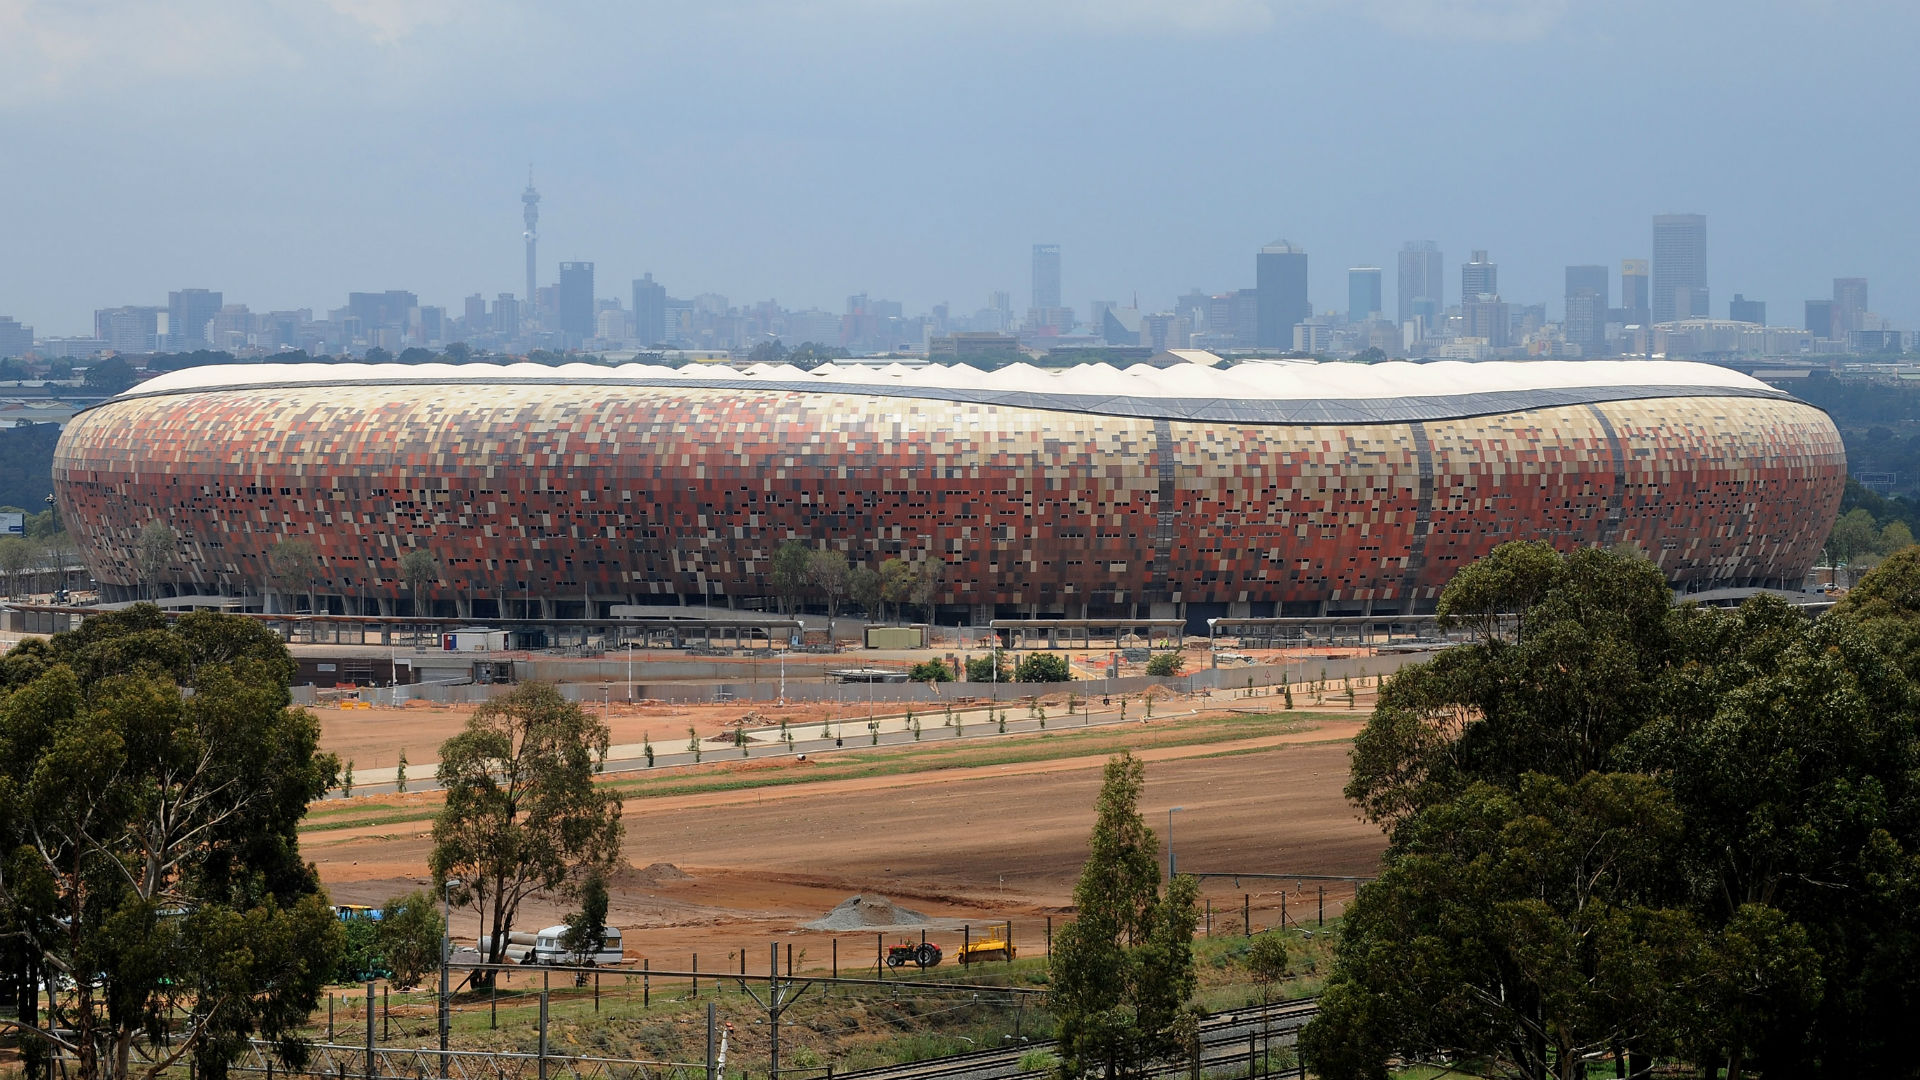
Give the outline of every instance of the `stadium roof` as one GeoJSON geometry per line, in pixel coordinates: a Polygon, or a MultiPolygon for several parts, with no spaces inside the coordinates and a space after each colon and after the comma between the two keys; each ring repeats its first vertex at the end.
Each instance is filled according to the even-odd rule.
{"type": "Polygon", "coordinates": [[[1163,419],[1263,423],[1392,423],[1480,415],[1534,408],[1656,397],[1761,397],[1791,400],[1787,394],[1739,372],[1713,365],[1675,361],[1392,362],[1369,365],[1284,360],[1243,362],[1223,369],[1190,364],[1162,370],[1142,363],[1121,369],[1102,363],[1047,370],[1020,363],[987,372],[964,364],[872,367],[824,365],[809,372],[789,365],[756,365],[743,371],[721,366],[483,364],[271,364],[206,366],[171,372],[138,385],[116,400],[230,390],[343,386],[572,385],[767,390],[912,398],[1163,419]]]}

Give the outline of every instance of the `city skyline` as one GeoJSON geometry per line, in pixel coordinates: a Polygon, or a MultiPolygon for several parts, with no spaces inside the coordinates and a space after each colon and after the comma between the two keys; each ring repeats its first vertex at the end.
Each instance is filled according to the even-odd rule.
{"type": "Polygon", "coordinates": [[[1554,301],[1565,267],[1647,257],[1650,214],[1699,211],[1713,222],[1714,315],[1733,291],[1787,305],[1826,295],[1834,276],[1872,279],[1885,316],[1920,325],[1920,263],[1904,240],[1920,223],[1899,182],[1904,149],[1866,169],[1834,169],[1786,133],[1818,129],[1824,146],[1883,146],[1911,111],[1916,77],[1898,47],[1920,28],[1920,11],[1883,4],[1577,4],[1423,0],[1347,4],[1134,0],[1112,7],[980,3],[658,6],[442,4],[263,6],[211,0],[161,16],[114,2],[26,7],[0,39],[0,58],[15,75],[0,97],[14,169],[0,184],[19,214],[0,264],[0,309],[49,333],[84,333],[95,306],[159,300],[185,284],[222,289],[262,310],[320,305],[347,289],[408,288],[437,303],[525,290],[517,192],[535,164],[542,285],[561,261],[593,261],[603,283],[651,274],[681,289],[833,309],[847,295],[882,292],[917,310],[1005,291],[1026,300],[1032,243],[1059,243],[1067,256],[1064,302],[1139,295],[1162,305],[1189,289],[1250,287],[1249,249],[1281,235],[1315,255],[1309,292],[1319,307],[1339,306],[1346,266],[1384,264],[1409,237],[1500,253],[1506,295],[1554,301]],[[1466,118],[1432,84],[1471,69],[1478,99],[1498,106],[1466,118]],[[1138,151],[1146,133],[1164,128],[1216,169],[1138,151]],[[1601,86],[1609,87],[1603,124],[1571,125],[1601,86]],[[1142,77],[1168,66],[1188,72],[1182,80],[1142,77]]]}

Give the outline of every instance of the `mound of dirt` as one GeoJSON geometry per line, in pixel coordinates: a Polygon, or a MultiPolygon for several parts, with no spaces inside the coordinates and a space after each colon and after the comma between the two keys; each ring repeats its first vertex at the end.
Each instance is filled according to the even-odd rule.
{"type": "Polygon", "coordinates": [[[673,864],[664,862],[656,862],[642,869],[636,869],[628,865],[615,872],[612,879],[614,884],[624,886],[656,886],[667,883],[692,880],[692,876],[673,864]]]}
{"type": "Polygon", "coordinates": [[[880,895],[857,894],[838,905],[824,917],[805,924],[806,929],[834,931],[851,931],[874,928],[922,925],[930,922],[926,916],[918,912],[895,905],[890,899],[880,895]]]}

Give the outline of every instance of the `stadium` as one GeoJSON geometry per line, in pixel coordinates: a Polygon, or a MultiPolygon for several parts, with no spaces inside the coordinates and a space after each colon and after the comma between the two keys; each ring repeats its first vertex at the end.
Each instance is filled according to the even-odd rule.
{"type": "Polygon", "coordinates": [[[76,416],[59,442],[54,467],[57,503],[107,601],[159,594],[246,597],[347,615],[431,614],[474,619],[607,618],[618,605],[702,604],[758,610],[775,606],[771,557],[788,538],[843,551],[855,566],[894,558],[942,562],[934,608],[939,622],[979,624],[991,618],[1186,618],[1428,613],[1453,572],[1508,539],[1635,548],[1658,565],[1678,591],[1801,586],[1836,515],[1846,472],[1840,437],[1824,412],[1736,372],[1703,364],[1643,361],[1330,364],[1282,361],[1130,368],[792,367],[261,365],[198,368],[166,374],[76,416]],[[416,548],[438,556],[440,576],[417,608],[398,564],[416,548]],[[290,588],[269,559],[288,539],[311,545],[311,580],[290,588]],[[141,535],[157,520],[171,529],[171,551],[142,560],[141,535]]]}

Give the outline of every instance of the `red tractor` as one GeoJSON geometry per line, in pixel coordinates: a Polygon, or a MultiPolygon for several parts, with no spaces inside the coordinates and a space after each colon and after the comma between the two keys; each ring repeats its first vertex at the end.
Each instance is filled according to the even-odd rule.
{"type": "Polygon", "coordinates": [[[898,968],[913,965],[923,969],[936,966],[942,961],[942,951],[939,945],[929,942],[909,942],[889,946],[886,951],[885,962],[889,968],[898,968]]]}

